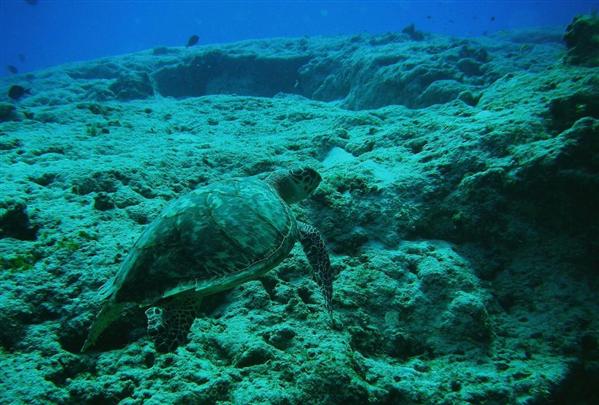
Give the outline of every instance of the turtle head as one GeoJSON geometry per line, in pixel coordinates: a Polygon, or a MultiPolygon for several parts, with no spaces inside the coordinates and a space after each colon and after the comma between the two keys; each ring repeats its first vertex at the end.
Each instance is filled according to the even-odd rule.
{"type": "Polygon", "coordinates": [[[273,186],[284,201],[288,203],[292,203],[300,201],[309,196],[317,187],[322,179],[318,172],[311,168],[306,167],[287,170],[278,171],[271,174],[266,180],[273,186]]]}

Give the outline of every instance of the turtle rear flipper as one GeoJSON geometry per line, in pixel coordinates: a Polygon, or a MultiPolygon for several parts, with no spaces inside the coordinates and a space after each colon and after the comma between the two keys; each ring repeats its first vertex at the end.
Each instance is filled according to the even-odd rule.
{"type": "Polygon", "coordinates": [[[124,304],[111,301],[107,301],[104,305],[94,321],[89,331],[88,336],[80,352],[85,352],[94,346],[96,342],[105,329],[120,316],[125,306],[124,304]]]}
{"type": "Polygon", "coordinates": [[[152,306],[145,311],[148,323],[147,330],[150,337],[154,342],[156,351],[164,353],[173,351],[179,346],[187,342],[190,328],[198,314],[201,301],[200,297],[190,292],[176,296],[160,306],[152,306]]]}
{"type": "Polygon", "coordinates": [[[313,278],[319,286],[324,296],[325,306],[332,318],[332,296],[333,290],[332,286],[333,280],[333,271],[331,267],[329,258],[324,241],[319,232],[316,228],[308,224],[304,223],[298,221],[299,239],[313,271],[313,278]]]}

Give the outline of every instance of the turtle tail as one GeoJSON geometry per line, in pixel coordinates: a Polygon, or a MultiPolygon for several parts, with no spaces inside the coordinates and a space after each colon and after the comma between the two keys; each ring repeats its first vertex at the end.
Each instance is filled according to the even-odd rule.
{"type": "Polygon", "coordinates": [[[91,327],[81,350],[81,352],[85,352],[94,346],[99,337],[110,324],[119,317],[125,305],[121,303],[117,303],[112,301],[107,301],[98,314],[91,327]]]}

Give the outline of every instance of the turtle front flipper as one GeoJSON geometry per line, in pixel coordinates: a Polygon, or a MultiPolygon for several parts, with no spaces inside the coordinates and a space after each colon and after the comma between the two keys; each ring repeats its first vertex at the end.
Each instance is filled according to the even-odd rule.
{"type": "Polygon", "coordinates": [[[323,294],[326,308],[332,318],[333,271],[331,267],[329,258],[324,241],[317,229],[310,225],[298,221],[299,239],[313,271],[313,278],[319,286],[323,294]]]}
{"type": "Polygon", "coordinates": [[[154,342],[156,351],[164,353],[173,351],[179,346],[187,342],[188,335],[191,326],[198,313],[201,302],[201,298],[191,292],[174,297],[160,306],[152,306],[145,311],[148,323],[147,330],[149,335],[154,342]]]}

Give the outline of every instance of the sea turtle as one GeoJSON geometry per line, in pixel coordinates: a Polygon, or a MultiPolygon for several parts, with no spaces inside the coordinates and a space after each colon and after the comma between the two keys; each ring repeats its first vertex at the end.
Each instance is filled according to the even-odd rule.
{"type": "Polygon", "coordinates": [[[258,176],[230,179],[201,187],[171,202],[145,230],[132,248],[115,277],[101,288],[99,295],[105,302],[90,329],[82,351],[89,350],[108,326],[120,317],[124,310],[134,304],[147,309],[148,332],[158,351],[170,351],[185,341],[202,297],[231,288],[266,273],[286,258],[296,242],[300,241],[313,271],[313,276],[324,296],[325,307],[332,317],[332,272],[328,255],[322,238],[314,227],[296,220],[288,204],[298,202],[311,194],[321,182],[321,176],[311,168],[274,171],[263,179],[258,176]]]}

